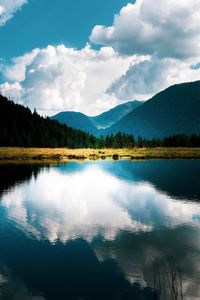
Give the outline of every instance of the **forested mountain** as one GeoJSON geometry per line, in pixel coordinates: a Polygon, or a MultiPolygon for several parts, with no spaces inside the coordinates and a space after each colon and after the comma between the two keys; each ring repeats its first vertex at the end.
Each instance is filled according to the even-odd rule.
{"type": "Polygon", "coordinates": [[[104,136],[121,132],[132,134],[136,138],[140,136],[147,139],[162,138],[177,135],[200,135],[200,81],[196,81],[172,86],[159,93],[146,102],[132,101],[118,106],[98,116],[93,117],[89,117],[83,114],[74,112],[63,112],[58,114],[52,118],[57,120],[62,123],[67,124],[72,127],[81,129],[97,136],[103,135],[104,136]]]}
{"type": "Polygon", "coordinates": [[[90,117],[82,113],[66,111],[67,112],[61,112],[50,118],[58,121],[63,124],[65,124],[74,128],[80,129],[90,133],[91,134],[98,136],[100,136],[100,134],[104,134],[102,130],[111,126],[118,121],[128,113],[143,103],[142,101],[138,101],[134,100],[136,101],[131,101],[117,106],[112,109],[94,117],[90,117]]]}
{"type": "Polygon", "coordinates": [[[62,124],[65,124],[71,127],[85,131],[90,133],[94,135],[98,135],[98,130],[90,118],[86,115],[82,113],[78,112],[74,112],[67,111],[65,112],[61,112],[50,118],[53,120],[56,120],[62,124]]]}
{"type": "Polygon", "coordinates": [[[96,141],[94,137],[89,134],[82,131],[74,129],[65,125],[63,125],[56,121],[48,118],[44,118],[38,115],[36,111],[32,113],[30,109],[23,106],[15,103],[0,95],[0,146],[13,146],[36,147],[67,147],[71,148],[94,147],[96,141]]]}
{"type": "MultiPolygon", "coordinates": [[[[126,115],[112,126],[104,130],[99,130],[95,127],[90,118],[80,113],[75,113],[76,118],[73,119],[75,125],[82,126],[81,123],[87,124],[88,128],[92,128],[98,132],[99,138],[89,133],[68,126],[52,119],[39,116],[36,111],[32,112],[30,109],[15,103],[0,95],[0,146],[31,147],[57,147],[80,148],[102,148],[143,147],[176,147],[180,146],[193,147],[200,147],[200,81],[197,82],[175,85],[158,94],[148,101],[136,108],[126,115]]],[[[107,113],[103,114],[103,118],[107,113]]]]}
{"type": "Polygon", "coordinates": [[[132,135],[118,133],[110,136],[97,138],[90,134],[77,129],[74,129],[49,118],[44,118],[38,115],[36,111],[32,113],[30,109],[15,103],[0,95],[0,147],[53,147],[82,148],[93,148],[112,147],[116,148],[121,147],[132,147],[135,145],[135,141],[132,135]]]}
{"type": "Polygon", "coordinates": [[[187,83],[175,85],[170,87],[154,96],[154,97],[147,101],[139,107],[132,111],[105,131],[104,134],[108,134],[115,133],[119,131],[133,134],[136,138],[139,136],[150,139],[155,138],[160,138],[180,134],[190,135],[195,134],[200,135],[200,80],[195,82],[187,83]]]}
{"type": "Polygon", "coordinates": [[[135,100],[136,101],[130,101],[123,104],[117,106],[110,110],[103,113],[99,115],[94,117],[90,117],[90,118],[94,124],[98,129],[104,129],[111,126],[118,121],[127,114],[144,103],[143,101],[139,101],[135,100]]]}

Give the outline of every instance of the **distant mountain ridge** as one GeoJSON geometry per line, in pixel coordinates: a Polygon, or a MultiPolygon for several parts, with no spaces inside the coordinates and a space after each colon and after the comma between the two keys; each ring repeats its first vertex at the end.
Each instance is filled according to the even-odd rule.
{"type": "Polygon", "coordinates": [[[99,115],[94,117],[90,117],[90,118],[94,124],[98,129],[105,129],[113,125],[127,114],[138,107],[144,103],[145,102],[141,101],[133,100],[135,101],[130,101],[123,104],[117,106],[99,115]]]}
{"type": "Polygon", "coordinates": [[[195,134],[200,134],[200,80],[195,82],[192,82],[174,85],[159,93],[129,113],[109,128],[104,131],[104,134],[111,134],[119,131],[132,134],[136,137],[141,136],[141,137],[150,139],[155,138],[163,138],[171,135],[184,134],[188,135],[195,134]]]}
{"type": "Polygon", "coordinates": [[[77,129],[81,129],[86,132],[88,132],[91,134],[96,135],[98,134],[98,130],[95,126],[91,119],[86,115],[82,113],[78,112],[71,111],[67,111],[65,112],[61,112],[50,118],[54,120],[55,120],[62,124],[65,124],[69,126],[77,129]]]}
{"type": "Polygon", "coordinates": [[[113,148],[132,147],[133,145],[151,147],[159,146],[170,147],[186,147],[199,147],[200,135],[200,81],[196,81],[172,86],[159,93],[144,103],[128,102],[96,117],[89,117],[81,113],[69,112],[64,112],[59,114],[60,122],[56,120],[52,120],[48,117],[42,117],[37,114],[36,110],[32,111],[22,105],[16,104],[0,94],[0,146],[27,147],[57,147],[80,148],[103,148],[101,147],[113,148]],[[65,122],[66,115],[70,117],[71,122],[70,126],[61,123],[65,122]],[[104,134],[104,138],[97,138],[104,134]],[[73,128],[79,126],[78,130],[73,128]],[[86,131],[93,133],[91,134],[87,133],[86,131]]]}
{"type": "Polygon", "coordinates": [[[162,91],[154,96],[149,100],[144,102],[134,101],[125,103],[110,110],[98,116],[93,117],[89,117],[83,114],[74,112],[62,112],[51,118],[55,119],[72,127],[84,130],[96,136],[115,134],[120,131],[129,134],[133,134],[136,139],[139,136],[149,139],[158,138],[162,138],[179,134],[191,135],[194,134],[200,135],[200,81],[178,84],[172,86],[162,91]]]}
{"type": "Polygon", "coordinates": [[[101,134],[103,134],[105,129],[108,128],[114,124],[122,118],[127,114],[138,107],[143,104],[143,103],[144,102],[135,100],[136,101],[130,101],[123,104],[117,106],[99,115],[92,117],[86,115],[82,113],[78,112],[71,111],[61,112],[51,117],[51,119],[56,120],[63,124],[65,124],[71,127],[85,131],[97,136],[101,134]]]}

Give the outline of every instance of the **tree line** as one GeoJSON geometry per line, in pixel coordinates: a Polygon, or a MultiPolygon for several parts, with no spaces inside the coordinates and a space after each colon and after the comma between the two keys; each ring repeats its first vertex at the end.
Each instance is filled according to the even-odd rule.
{"type": "Polygon", "coordinates": [[[167,147],[191,147],[195,148],[200,147],[200,135],[195,135],[187,136],[189,135],[180,134],[159,139],[149,139],[143,138],[139,136],[135,139],[133,135],[129,134],[126,134],[119,132],[117,134],[104,137],[102,135],[97,141],[97,148],[135,148],[133,147],[142,148],[146,148],[167,147]]]}
{"type": "Polygon", "coordinates": [[[19,104],[16,104],[12,101],[0,95],[0,146],[11,147],[51,147],[49,148],[60,147],[78,148],[89,147],[94,145],[94,137],[80,130],[71,128],[66,125],[62,125],[56,121],[49,118],[40,116],[34,109],[33,113],[30,109],[19,104]]]}
{"type": "Polygon", "coordinates": [[[0,147],[48,147],[53,148],[57,147],[76,148],[122,148],[145,147],[200,147],[200,135],[194,135],[190,136],[184,135],[177,135],[168,137],[161,139],[147,139],[140,137],[136,138],[131,134],[127,134],[119,132],[115,134],[104,136],[96,137],[90,134],[77,129],[72,128],[49,118],[40,116],[34,109],[33,113],[30,109],[18,104],[16,104],[12,101],[0,95],[0,147]]]}

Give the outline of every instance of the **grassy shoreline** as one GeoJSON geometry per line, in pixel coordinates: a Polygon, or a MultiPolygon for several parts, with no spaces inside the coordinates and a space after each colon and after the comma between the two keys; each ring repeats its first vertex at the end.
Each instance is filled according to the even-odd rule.
{"type": "Polygon", "coordinates": [[[30,160],[55,160],[55,161],[76,159],[80,160],[84,160],[109,159],[154,159],[200,159],[200,148],[149,148],[117,149],[77,149],[55,148],[30,148],[4,147],[0,147],[0,161],[17,160],[15,161],[30,160]]]}

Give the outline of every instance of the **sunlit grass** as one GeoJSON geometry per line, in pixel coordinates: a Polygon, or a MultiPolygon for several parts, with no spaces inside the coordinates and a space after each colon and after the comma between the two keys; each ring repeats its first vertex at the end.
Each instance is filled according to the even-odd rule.
{"type": "Polygon", "coordinates": [[[20,148],[2,147],[0,150],[0,160],[13,160],[36,159],[40,160],[47,159],[53,159],[57,160],[66,159],[107,159],[112,158],[115,154],[119,156],[119,158],[138,159],[160,159],[193,158],[200,159],[200,148],[150,148],[114,149],[77,149],[55,148],[20,148]]]}

